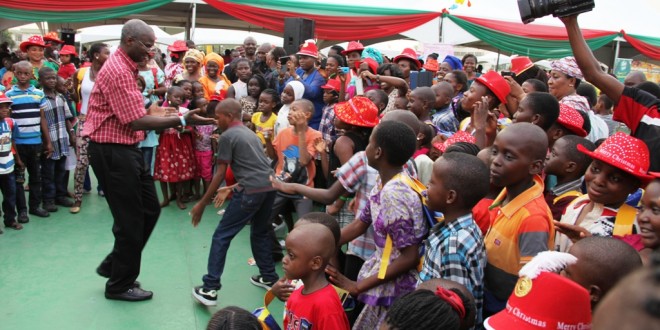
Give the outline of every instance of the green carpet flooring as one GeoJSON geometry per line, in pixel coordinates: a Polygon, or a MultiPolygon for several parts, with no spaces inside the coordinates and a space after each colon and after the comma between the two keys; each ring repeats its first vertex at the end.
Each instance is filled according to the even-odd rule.
{"type": "MultiPolygon", "coordinates": [[[[192,286],[201,285],[201,276],[205,273],[211,236],[220,219],[212,205],[207,207],[200,225],[196,229],[191,226],[188,212],[194,204],[189,202],[187,210],[179,210],[174,203],[163,209],[158,223],[143,253],[140,280],[143,288],[155,292],[152,300],[141,302],[110,301],[104,298],[105,279],[95,273],[96,267],[112,248],[113,238],[111,230],[112,218],[105,199],[93,193],[84,196],[82,211],[74,216],[65,207],[45,218],[30,216],[30,221],[21,232],[3,228],[4,234],[0,235],[0,329],[205,329],[212,314],[223,307],[234,305],[251,311],[263,305],[264,289],[252,285],[249,281],[250,276],[258,273],[257,266],[248,266],[247,259],[251,257],[248,225],[232,242],[222,280],[223,287],[219,294],[218,306],[206,307],[196,302],[191,295],[192,286]]],[[[277,321],[281,323],[283,304],[276,300],[269,307],[277,321]]],[[[281,264],[277,264],[278,273],[282,275],[281,264]]]]}

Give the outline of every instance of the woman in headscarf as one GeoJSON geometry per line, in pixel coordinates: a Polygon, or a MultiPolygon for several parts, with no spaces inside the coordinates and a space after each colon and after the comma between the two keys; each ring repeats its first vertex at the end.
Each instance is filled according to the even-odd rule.
{"type": "Polygon", "coordinates": [[[444,59],[440,65],[439,72],[438,70],[437,76],[438,80],[442,80],[447,74],[455,70],[462,70],[463,68],[462,63],[460,59],[456,57],[451,55],[447,55],[444,59]]]}
{"type": "Polygon", "coordinates": [[[167,47],[171,61],[171,62],[166,65],[164,70],[165,74],[165,81],[164,85],[169,89],[171,87],[176,76],[183,72],[183,68],[182,64],[183,58],[188,48],[184,40],[177,40],[171,45],[167,47]]]}
{"type": "Polygon", "coordinates": [[[197,81],[202,85],[204,92],[204,96],[207,100],[211,100],[211,97],[215,95],[226,95],[227,90],[231,84],[227,77],[221,72],[224,67],[224,60],[219,54],[212,52],[205,56],[205,64],[206,74],[197,81]]]}
{"type": "Polygon", "coordinates": [[[577,89],[584,77],[574,57],[566,57],[552,62],[550,75],[548,81],[548,87],[549,93],[556,97],[560,104],[567,105],[587,115],[592,128],[597,125],[599,129],[592,129],[588,130],[589,135],[585,138],[593,142],[603,137],[595,132],[607,132],[606,123],[591,111],[591,106],[586,98],[577,94],[577,89]]]}
{"type": "Polygon", "coordinates": [[[175,79],[175,83],[180,80],[197,81],[203,76],[202,67],[204,63],[204,54],[200,51],[191,47],[185,54],[183,58],[183,65],[185,70],[181,74],[177,75],[175,79]]]}
{"type": "Polygon", "coordinates": [[[288,116],[290,108],[291,103],[302,98],[305,90],[304,85],[300,81],[294,80],[287,83],[281,95],[282,106],[279,111],[277,115],[277,120],[274,127],[274,137],[281,131],[289,126],[288,116]]]}

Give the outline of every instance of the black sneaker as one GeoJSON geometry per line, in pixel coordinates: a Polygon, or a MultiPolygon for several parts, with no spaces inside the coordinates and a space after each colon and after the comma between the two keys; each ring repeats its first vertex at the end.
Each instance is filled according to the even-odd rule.
{"type": "Polygon", "coordinates": [[[35,215],[41,217],[49,217],[49,212],[42,208],[37,208],[35,209],[31,209],[29,212],[30,214],[35,215]]]}
{"type": "Polygon", "coordinates": [[[53,201],[49,201],[47,202],[43,202],[43,209],[50,213],[55,212],[57,212],[58,208],[53,201]]]}
{"type": "Polygon", "coordinates": [[[217,305],[217,290],[208,290],[203,288],[203,286],[198,286],[192,289],[192,293],[193,297],[202,304],[206,306],[213,306],[217,305]]]}
{"type": "Polygon", "coordinates": [[[24,211],[20,211],[17,220],[18,222],[24,224],[29,222],[29,218],[26,210],[22,210],[24,211]]]}
{"type": "Polygon", "coordinates": [[[274,284],[274,281],[267,281],[260,275],[255,275],[250,278],[250,282],[254,285],[260,287],[261,287],[269,291],[274,284]]]}

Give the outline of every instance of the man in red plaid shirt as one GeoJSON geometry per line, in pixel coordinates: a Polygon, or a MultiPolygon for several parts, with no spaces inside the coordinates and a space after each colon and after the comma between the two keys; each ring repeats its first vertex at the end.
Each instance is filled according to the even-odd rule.
{"type": "Polygon", "coordinates": [[[119,48],[111,55],[98,75],[90,98],[87,119],[82,135],[89,140],[89,151],[90,162],[106,195],[107,202],[114,218],[113,231],[115,238],[114,248],[97,269],[98,275],[109,278],[106,284],[105,295],[107,299],[138,301],[150,299],[154,293],[142,289],[136,280],[140,271],[141,253],[159,217],[160,208],[152,176],[146,168],[141,152],[137,145],[144,137],[144,130],[157,130],[189,124],[213,124],[213,119],[201,118],[194,109],[183,116],[170,115],[174,110],[153,106],[148,111],[144,108],[141,91],[137,87],[137,64],[151,53],[156,39],[153,30],[141,20],[130,20],[123,26],[119,48]]]}

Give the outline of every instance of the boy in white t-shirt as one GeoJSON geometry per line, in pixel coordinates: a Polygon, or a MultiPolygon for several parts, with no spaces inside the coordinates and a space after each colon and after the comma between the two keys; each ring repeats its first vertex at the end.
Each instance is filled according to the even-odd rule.
{"type": "Polygon", "coordinates": [[[24,167],[18,154],[15,154],[14,137],[18,129],[14,121],[10,116],[10,107],[12,100],[0,92],[0,190],[3,196],[2,210],[4,214],[4,223],[6,228],[11,228],[16,230],[20,230],[24,227],[16,221],[16,181],[14,173],[14,166],[24,167]]]}

